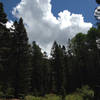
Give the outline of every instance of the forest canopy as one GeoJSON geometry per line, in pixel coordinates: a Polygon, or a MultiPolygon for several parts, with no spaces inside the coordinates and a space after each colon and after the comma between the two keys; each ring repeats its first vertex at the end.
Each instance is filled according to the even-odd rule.
{"type": "Polygon", "coordinates": [[[21,18],[17,21],[15,21],[13,25],[15,29],[7,29],[5,23],[8,21],[6,13],[4,12],[3,5],[4,4],[0,3],[0,98],[19,98],[24,97],[28,95],[37,96],[44,96],[47,94],[53,94],[68,98],[72,98],[76,94],[80,98],[84,97],[86,99],[88,96],[90,99],[87,100],[92,100],[93,96],[99,97],[100,95],[100,25],[96,26],[98,27],[93,27],[89,30],[87,34],[82,33],[78,33],[73,39],[69,40],[68,46],[66,47],[63,45],[58,44],[55,40],[51,49],[51,56],[49,59],[46,52],[41,52],[41,48],[37,45],[36,41],[33,40],[32,44],[29,44],[28,39],[27,33],[23,22],[23,19],[21,18]],[[92,96],[90,97],[89,97],[88,93],[92,94],[92,96]],[[85,89],[81,87],[86,86],[85,89]],[[65,96],[69,93],[68,97],[65,96]],[[88,95],[86,96],[81,96],[83,95],[88,95]],[[74,92],[77,90],[77,92],[75,93],[74,92]],[[80,95],[78,94],[77,93],[80,93],[80,95]],[[95,96],[93,92],[94,91],[95,96]]]}

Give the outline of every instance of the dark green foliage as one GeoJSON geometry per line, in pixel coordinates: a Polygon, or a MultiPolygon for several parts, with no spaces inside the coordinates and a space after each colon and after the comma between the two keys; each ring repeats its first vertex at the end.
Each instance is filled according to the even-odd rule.
{"type": "Polygon", "coordinates": [[[94,91],[92,89],[91,90],[89,86],[84,86],[80,89],[77,89],[77,91],[73,93],[66,96],[65,99],[66,100],[94,100],[94,91]]]}
{"type": "Polygon", "coordinates": [[[42,62],[43,58],[42,60],[43,56],[44,55],[42,55],[40,47],[34,42],[33,41],[32,52],[32,90],[35,94],[36,91],[36,94],[34,95],[36,95],[40,94],[42,90],[41,91],[42,87],[42,79],[41,81],[42,73],[42,69],[43,65],[42,67],[42,62]],[[39,92],[40,92],[40,93],[39,94],[39,92]]]}
{"type": "Polygon", "coordinates": [[[17,95],[21,95],[19,96],[26,94],[30,92],[31,86],[30,87],[31,81],[30,83],[31,79],[31,71],[30,67],[31,69],[30,64],[30,54],[28,40],[27,34],[25,29],[24,26],[22,18],[21,17],[18,23],[16,22],[14,23],[15,27],[15,30],[13,44],[14,42],[13,46],[14,52],[13,51],[14,55],[13,53],[15,60],[15,66],[14,64],[15,68],[15,85],[16,83],[15,90],[15,94],[17,95]]]}
{"type": "Polygon", "coordinates": [[[2,86],[3,90],[2,88],[2,92],[5,92],[5,88],[6,90],[8,83],[9,85],[9,63],[10,59],[11,45],[11,40],[10,42],[11,38],[10,30],[5,27],[7,26],[3,25],[7,22],[6,15],[4,12],[3,8],[3,4],[1,2],[0,4],[0,86],[2,86]]]}
{"type": "Polygon", "coordinates": [[[4,24],[8,21],[7,18],[7,17],[4,11],[3,5],[4,4],[0,3],[0,25],[1,23],[4,24]]]}
{"type": "MultiPolygon", "coordinates": [[[[28,41],[28,38],[26,30],[22,18],[20,18],[18,22],[16,21],[15,20],[14,25],[15,29],[10,30],[12,29],[7,29],[5,25],[7,21],[7,18],[5,13],[4,12],[2,3],[0,3],[0,97],[3,98],[14,98],[12,97],[18,98],[22,98],[27,95],[42,96],[49,93],[54,94],[61,95],[62,99],[65,99],[66,94],[74,92],[77,88],[81,88],[84,85],[88,85],[93,89],[94,89],[95,94],[95,98],[99,98],[100,94],[100,41],[100,26],[99,24],[97,28],[91,28],[88,32],[87,34],[79,33],[71,40],[69,39],[68,47],[67,48],[64,46],[60,45],[56,42],[55,41],[51,50],[51,57],[49,58],[46,53],[46,52],[42,53],[41,48],[34,41],[31,46],[28,41]]],[[[85,96],[88,96],[87,91],[84,91],[83,87],[80,91],[84,94],[85,93],[85,96]]],[[[79,94],[78,97],[80,97],[79,94]]]]}
{"type": "Polygon", "coordinates": [[[65,93],[66,78],[66,74],[65,71],[66,71],[64,59],[65,60],[64,58],[65,54],[65,50],[64,45],[62,49],[60,45],[59,45],[55,42],[54,42],[51,52],[52,58],[51,62],[52,70],[52,92],[61,94],[61,95],[65,93]]]}
{"type": "Polygon", "coordinates": [[[32,86],[32,90],[34,95],[43,95],[47,92],[49,91],[49,86],[48,88],[49,81],[50,79],[49,78],[50,74],[49,70],[50,72],[49,65],[49,61],[46,56],[46,52],[45,55],[42,54],[41,49],[36,43],[35,40],[32,45],[32,84],[31,82],[32,86]]]}
{"type": "Polygon", "coordinates": [[[96,0],[97,3],[100,4],[100,0],[96,0]]]}

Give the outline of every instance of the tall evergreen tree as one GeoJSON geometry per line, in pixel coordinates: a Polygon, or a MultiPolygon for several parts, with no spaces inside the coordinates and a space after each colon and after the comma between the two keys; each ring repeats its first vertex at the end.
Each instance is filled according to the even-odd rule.
{"type": "Polygon", "coordinates": [[[31,88],[31,82],[30,84],[31,79],[30,64],[29,57],[30,59],[30,54],[28,40],[27,33],[23,23],[23,19],[21,18],[20,18],[18,23],[16,22],[14,23],[15,29],[13,40],[14,44],[13,43],[14,49],[13,47],[14,51],[13,53],[15,60],[15,65],[13,66],[17,66],[15,68],[15,95],[18,96],[18,95],[22,96],[29,93],[31,88]]]}
{"type": "Polygon", "coordinates": [[[1,23],[4,24],[8,21],[7,16],[4,11],[3,5],[0,1],[0,25],[1,23]]]}
{"type": "Polygon", "coordinates": [[[33,66],[32,71],[32,90],[34,95],[38,95],[42,94],[42,90],[43,86],[41,85],[43,85],[42,81],[43,67],[43,63],[42,65],[43,61],[43,55],[40,48],[36,43],[35,40],[32,45],[32,68],[33,66]]]}
{"type": "Polygon", "coordinates": [[[49,60],[48,60],[45,52],[44,55],[41,51],[41,48],[37,45],[35,41],[33,41],[32,48],[32,90],[33,94],[37,96],[38,95],[42,95],[42,96],[46,94],[46,93],[50,93],[49,92],[50,87],[49,89],[50,82],[50,71],[49,60]]]}
{"type": "Polygon", "coordinates": [[[10,67],[9,63],[10,59],[11,45],[11,37],[10,30],[6,28],[6,25],[5,25],[7,21],[7,17],[5,11],[4,13],[3,5],[4,4],[0,3],[0,70],[1,68],[0,77],[0,85],[1,83],[4,90],[1,90],[6,93],[6,91],[5,91],[8,87],[9,82],[10,84],[9,75],[9,67],[10,67]]]}
{"type": "Polygon", "coordinates": [[[65,83],[65,79],[64,81],[65,77],[65,69],[64,58],[63,51],[60,45],[58,45],[56,41],[55,41],[52,48],[51,52],[52,58],[52,64],[51,62],[52,66],[51,64],[52,68],[52,92],[60,94],[64,93],[62,94],[64,94],[65,90],[65,85],[64,87],[65,83]]]}

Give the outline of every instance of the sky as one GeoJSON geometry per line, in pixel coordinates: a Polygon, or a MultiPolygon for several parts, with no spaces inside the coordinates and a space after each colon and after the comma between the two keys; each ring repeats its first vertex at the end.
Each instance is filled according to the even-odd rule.
{"type": "MultiPolygon", "coordinates": [[[[74,0],[53,0],[51,1],[52,7],[52,11],[54,15],[54,16],[58,17],[58,14],[59,12],[64,10],[67,9],[71,12],[74,13],[78,14],[82,14],[84,16],[85,20],[85,21],[90,22],[94,24],[95,24],[95,19],[93,15],[94,11],[94,10],[97,6],[96,2],[94,1],[96,0],[75,0],[75,2],[72,1],[74,0]]],[[[14,7],[22,0],[0,0],[0,2],[3,2],[5,10],[5,11],[7,14],[9,19],[10,19],[14,20],[15,18],[12,14],[13,7],[14,7]]]]}
{"type": "Polygon", "coordinates": [[[22,17],[24,21],[26,29],[28,33],[29,40],[30,44],[32,41],[37,41],[37,42],[45,51],[49,52],[48,50],[50,49],[53,42],[54,41],[56,40],[58,43],[66,45],[68,39],[73,37],[78,33],[80,32],[87,33],[87,32],[96,22],[95,18],[94,17],[94,11],[97,6],[98,6],[95,1],[96,0],[75,0],[75,2],[72,1],[74,0],[0,0],[2,3],[3,1],[5,12],[7,13],[9,21],[11,21],[8,23],[10,23],[16,19],[22,17]]]}

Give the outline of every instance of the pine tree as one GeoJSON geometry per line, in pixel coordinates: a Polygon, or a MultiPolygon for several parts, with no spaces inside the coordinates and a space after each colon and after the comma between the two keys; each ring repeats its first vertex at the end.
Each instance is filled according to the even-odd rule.
{"type": "Polygon", "coordinates": [[[65,76],[65,71],[64,56],[63,51],[60,45],[58,45],[55,41],[54,43],[51,51],[52,59],[52,64],[51,62],[52,66],[51,64],[52,68],[52,92],[57,93],[61,95],[64,94],[65,90],[65,79],[64,81],[66,74],[65,76]]]}
{"type": "Polygon", "coordinates": [[[6,89],[11,87],[9,86],[11,85],[7,85],[10,84],[10,80],[9,76],[10,66],[9,64],[11,51],[11,37],[10,30],[6,28],[6,25],[5,25],[7,21],[7,16],[5,12],[4,13],[3,5],[4,4],[0,3],[0,85],[2,86],[3,90],[2,91],[6,93],[6,89]]]}
{"type": "Polygon", "coordinates": [[[40,48],[36,43],[35,40],[32,45],[32,91],[34,95],[41,95],[42,94],[42,90],[43,86],[42,87],[43,83],[43,79],[42,77],[43,71],[43,55],[40,48]]]}
{"type": "Polygon", "coordinates": [[[86,39],[86,35],[81,33],[80,33],[78,34],[77,34],[73,40],[73,45],[74,43],[73,47],[74,49],[74,53],[76,60],[75,62],[76,64],[75,63],[76,67],[75,69],[77,70],[76,75],[77,75],[76,79],[78,76],[77,85],[75,85],[81,87],[81,86],[86,84],[86,79],[85,75],[87,74],[87,66],[86,61],[87,63],[87,57],[83,55],[87,55],[88,57],[88,52],[86,39]]]}
{"type": "Polygon", "coordinates": [[[42,67],[43,65],[42,70],[42,82],[43,80],[42,87],[43,87],[42,90],[43,95],[48,94],[50,93],[51,85],[51,80],[50,75],[51,77],[51,71],[50,60],[49,60],[46,52],[44,52],[43,55],[43,60],[42,67]]]}
{"type": "Polygon", "coordinates": [[[4,11],[3,5],[0,1],[0,25],[1,23],[4,24],[8,21],[7,16],[4,11]]]}
{"type": "Polygon", "coordinates": [[[18,24],[15,20],[14,26],[15,26],[14,38],[13,36],[14,39],[13,40],[14,45],[13,43],[13,55],[15,56],[12,56],[16,59],[14,59],[15,65],[13,66],[17,66],[15,68],[15,84],[14,82],[15,86],[15,94],[18,98],[18,96],[22,96],[29,93],[31,89],[31,74],[30,69],[31,71],[30,66],[30,54],[28,40],[27,33],[23,23],[23,19],[21,18],[20,17],[18,24]]]}

